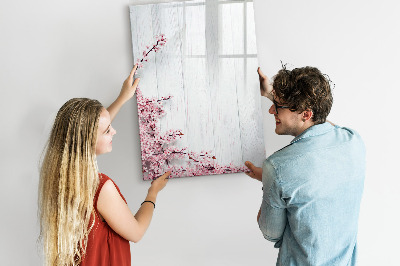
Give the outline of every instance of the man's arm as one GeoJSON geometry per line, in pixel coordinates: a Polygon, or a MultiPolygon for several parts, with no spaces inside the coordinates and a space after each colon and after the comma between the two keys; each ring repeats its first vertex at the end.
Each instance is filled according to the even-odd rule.
{"type": "Polygon", "coordinates": [[[124,82],[119,95],[117,98],[107,109],[110,115],[111,121],[113,121],[113,120],[119,111],[122,106],[123,105],[131,98],[132,98],[135,92],[137,87],[140,80],[139,78],[133,79],[133,77],[136,71],[137,67],[137,65],[135,65],[127,79],[124,82]]]}
{"type": "MultiPolygon", "coordinates": [[[[257,219],[259,227],[263,234],[264,238],[270,241],[274,242],[278,242],[282,238],[287,221],[286,208],[286,203],[282,199],[282,190],[280,186],[277,181],[276,171],[272,164],[267,160],[263,164],[262,172],[263,171],[262,177],[263,185],[263,199],[257,219]]],[[[275,245],[275,247],[279,247],[279,245],[275,245]]]]}

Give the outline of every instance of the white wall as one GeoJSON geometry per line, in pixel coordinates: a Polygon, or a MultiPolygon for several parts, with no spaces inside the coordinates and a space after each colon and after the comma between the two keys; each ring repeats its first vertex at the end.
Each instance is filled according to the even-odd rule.
{"type": "MultiPolygon", "coordinates": [[[[37,208],[38,161],[54,116],[60,106],[70,98],[83,96],[98,99],[107,106],[118,93],[121,85],[132,64],[128,1],[68,1],[2,1],[0,12],[0,104],[2,112],[0,138],[2,174],[0,188],[1,213],[0,240],[1,265],[42,265],[36,242],[38,233],[37,208]]],[[[399,145],[397,140],[399,87],[397,83],[400,40],[398,30],[400,23],[396,16],[400,9],[397,1],[300,1],[265,1],[257,0],[255,6],[260,64],[270,76],[276,73],[282,60],[295,66],[314,65],[330,75],[336,84],[334,92],[334,106],[329,119],[338,124],[351,127],[359,131],[365,140],[368,154],[367,175],[359,225],[360,265],[395,265],[399,234],[397,225],[399,194],[398,169],[397,165],[399,145]]],[[[261,198],[261,185],[243,174],[187,178],[171,180],[159,196],[154,219],[142,242],[131,245],[133,265],[275,265],[277,252],[270,243],[263,239],[255,221],[261,198]]],[[[149,183],[142,181],[136,104],[134,99],[123,107],[113,126],[117,129],[113,153],[99,157],[99,168],[114,179],[125,196],[131,209],[135,212],[145,196],[149,183]]],[[[266,114],[264,120],[267,155],[285,145],[292,138],[273,135],[273,118],[266,114]]],[[[270,103],[263,99],[262,108],[266,113],[270,103]]]]}

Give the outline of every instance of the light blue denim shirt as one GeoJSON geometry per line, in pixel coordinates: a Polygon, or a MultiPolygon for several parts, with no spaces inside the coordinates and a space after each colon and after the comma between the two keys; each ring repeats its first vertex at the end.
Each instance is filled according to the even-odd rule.
{"type": "Polygon", "coordinates": [[[276,242],[275,247],[280,249],[276,265],[330,265],[356,265],[356,247],[359,211],[365,175],[365,148],[362,140],[358,133],[351,129],[332,125],[327,122],[311,127],[298,136],[287,146],[268,157],[263,164],[263,198],[259,222],[259,226],[265,238],[270,241],[276,242]]]}

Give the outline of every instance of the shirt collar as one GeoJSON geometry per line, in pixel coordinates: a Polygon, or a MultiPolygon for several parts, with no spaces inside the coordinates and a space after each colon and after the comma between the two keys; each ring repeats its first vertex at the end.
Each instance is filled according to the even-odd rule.
{"type": "Polygon", "coordinates": [[[328,122],[325,122],[325,123],[312,126],[311,127],[307,129],[299,135],[297,136],[290,142],[291,144],[298,141],[298,140],[303,139],[309,137],[321,135],[333,129],[334,127],[333,125],[328,122]]]}

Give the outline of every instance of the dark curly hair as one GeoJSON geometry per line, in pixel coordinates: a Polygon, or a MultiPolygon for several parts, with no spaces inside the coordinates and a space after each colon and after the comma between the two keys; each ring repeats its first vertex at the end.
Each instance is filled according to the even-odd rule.
{"type": "Polygon", "coordinates": [[[321,73],[317,68],[308,66],[291,70],[287,70],[284,64],[283,68],[275,75],[273,79],[274,97],[277,97],[284,105],[288,105],[291,111],[296,111],[300,113],[307,109],[311,109],[313,113],[312,121],[316,124],[320,124],[326,122],[326,118],[331,110],[333,99],[330,85],[331,81],[327,75],[321,73]]]}

